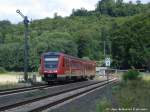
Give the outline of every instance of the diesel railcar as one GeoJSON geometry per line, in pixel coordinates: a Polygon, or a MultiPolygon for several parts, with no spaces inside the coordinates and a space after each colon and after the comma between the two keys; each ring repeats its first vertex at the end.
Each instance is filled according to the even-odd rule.
{"type": "Polygon", "coordinates": [[[81,60],[83,59],[77,58],[69,55],[63,54],[65,53],[53,52],[46,52],[48,53],[43,53],[41,57],[40,70],[40,74],[42,75],[42,79],[47,82],[49,83],[55,81],[75,80],[84,79],[90,78],[91,79],[95,76],[95,72],[96,64],[94,61],[81,60]]]}

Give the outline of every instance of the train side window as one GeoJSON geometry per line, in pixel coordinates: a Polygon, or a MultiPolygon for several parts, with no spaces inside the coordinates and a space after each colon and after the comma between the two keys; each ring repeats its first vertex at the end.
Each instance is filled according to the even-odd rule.
{"type": "Polygon", "coordinates": [[[64,61],[65,67],[65,68],[69,67],[68,59],[66,57],[64,61]]]}
{"type": "Polygon", "coordinates": [[[63,68],[64,66],[66,69],[66,58],[64,58],[63,68]]]}
{"type": "Polygon", "coordinates": [[[62,66],[65,67],[65,59],[62,66]]]}

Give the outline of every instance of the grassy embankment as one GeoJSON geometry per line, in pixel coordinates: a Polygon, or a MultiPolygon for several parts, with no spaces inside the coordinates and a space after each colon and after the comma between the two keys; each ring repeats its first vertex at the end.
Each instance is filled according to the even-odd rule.
{"type": "MultiPolygon", "coordinates": [[[[9,89],[19,87],[26,86],[26,84],[20,83],[17,82],[21,82],[23,79],[23,72],[3,72],[5,73],[0,73],[0,90],[7,89],[9,89]]],[[[37,79],[39,82],[41,80],[39,76],[38,75],[37,79]]],[[[33,73],[29,73],[29,77],[32,77],[33,73]]]]}
{"type": "Polygon", "coordinates": [[[22,86],[23,85],[19,84],[18,83],[20,77],[21,79],[22,73],[18,72],[19,73],[15,72],[3,72],[5,73],[0,73],[0,90],[13,88],[22,86]]]}
{"type": "Polygon", "coordinates": [[[118,112],[120,108],[121,110],[119,111],[132,112],[137,112],[135,111],[142,112],[150,112],[150,79],[150,74],[145,74],[141,73],[142,79],[130,80],[126,82],[122,81],[119,85],[113,87],[112,90],[112,97],[113,97],[111,101],[108,101],[105,97],[102,101],[98,102],[97,107],[97,112],[118,112]]]}

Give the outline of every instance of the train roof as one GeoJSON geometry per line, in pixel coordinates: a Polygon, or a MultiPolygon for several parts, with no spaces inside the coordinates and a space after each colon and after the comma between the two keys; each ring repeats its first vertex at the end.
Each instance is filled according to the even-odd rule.
{"type": "Polygon", "coordinates": [[[43,55],[61,55],[69,57],[75,59],[87,62],[96,63],[95,61],[90,60],[86,60],[76,57],[66,54],[59,52],[45,52],[47,53],[43,53],[43,55]]]}
{"type": "Polygon", "coordinates": [[[56,52],[45,52],[47,53],[43,53],[43,55],[60,55],[64,53],[56,52]]]}

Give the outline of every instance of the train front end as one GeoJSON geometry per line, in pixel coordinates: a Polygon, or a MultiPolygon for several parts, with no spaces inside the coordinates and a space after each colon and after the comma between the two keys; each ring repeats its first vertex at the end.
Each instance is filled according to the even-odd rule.
{"type": "Polygon", "coordinates": [[[41,67],[40,65],[41,69],[40,67],[41,70],[42,80],[48,82],[56,81],[57,79],[57,75],[58,75],[60,71],[59,67],[60,69],[59,65],[60,67],[60,61],[61,63],[60,58],[61,60],[60,56],[61,57],[60,53],[50,52],[46,53],[44,53],[41,58],[41,67]]]}

